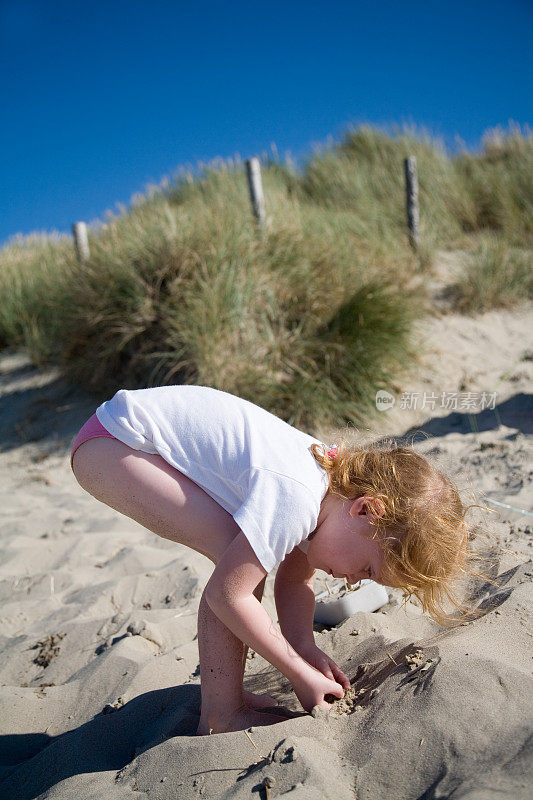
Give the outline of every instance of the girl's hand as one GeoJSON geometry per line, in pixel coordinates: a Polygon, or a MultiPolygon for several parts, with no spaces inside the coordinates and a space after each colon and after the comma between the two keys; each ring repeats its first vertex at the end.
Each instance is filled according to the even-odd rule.
{"type": "Polygon", "coordinates": [[[325,677],[321,672],[316,669],[310,667],[305,672],[292,679],[292,686],[301,704],[305,711],[310,712],[315,705],[325,709],[331,709],[331,703],[326,702],[324,696],[329,694],[341,699],[344,695],[344,691],[341,685],[333,680],[325,677]]]}
{"type": "Polygon", "coordinates": [[[298,648],[298,652],[309,664],[317,669],[326,677],[337,682],[346,690],[350,689],[350,682],[347,676],[329,656],[314,644],[310,644],[302,648],[298,648]]]}

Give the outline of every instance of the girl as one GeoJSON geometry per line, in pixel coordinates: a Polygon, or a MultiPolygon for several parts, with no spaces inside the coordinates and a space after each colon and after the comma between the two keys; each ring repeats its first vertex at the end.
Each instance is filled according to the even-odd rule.
{"type": "Polygon", "coordinates": [[[161,536],[189,546],[213,561],[215,568],[203,592],[198,613],[198,639],[201,681],[201,714],[197,734],[223,732],[281,721],[273,698],[244,691],[242,683],[248,645],[288,677],[303,708],[330,707],[324,696],[342,697],[351,683],[333,660],[315,646],[313,634],[313,575],[317,568],[336,577],[346,576],[351,584],[365,577],[415,594],[435,619],[446,619],[440,608],[444,596],[455,600],[449,588],[468,560],[465,510],[453,485],[423,458],[408,448],[357,448],[345,445],[332,449],[251,402],[206,386],[179,385],[136,390],[121,390],[98,408],[78,433],[72,449],[71,466],[79,484],[94,497],[161,536]],[[279,628],[261,604],[266,575],[278,565],[274,592],[279,628]]]}

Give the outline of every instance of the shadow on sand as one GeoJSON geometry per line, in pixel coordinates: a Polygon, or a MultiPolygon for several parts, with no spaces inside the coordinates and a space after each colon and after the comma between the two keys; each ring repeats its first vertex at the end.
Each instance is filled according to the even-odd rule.
{"type": "Polygon", "coordinates": [[[194,736],[198,727],[200,702],[200,686],[193,684],[146,692],[111,713],[100,712],[94,718],[78,727],[54,737],[43,733],[0,735],[0,796],[14,800],[29,800],[65,779],[80,774],[120,770],[146,749],[172,736],[194,736]]]}

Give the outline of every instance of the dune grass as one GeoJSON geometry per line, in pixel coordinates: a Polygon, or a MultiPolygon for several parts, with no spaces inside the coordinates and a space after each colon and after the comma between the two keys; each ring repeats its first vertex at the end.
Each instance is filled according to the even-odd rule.
{"type": "Polygon", "coordinates": [[[33,234],[25,237],[16,237],[0,251],[0,346],[26,347],[35,366],[47,366],[59,353],[59,334],[62,323],[59,312],[65,283],[72,271],[73,253],[72,237],[58,235],[33,234]]]}
{"type": "Polygon", "coordinates": [[[465,215],[457,208],[457,216],[465,232],[488,231],[498,234],[503,241],[515,246],[532,245],[533,233],[533,136],[529,130],[523,135],[519,126],[511,125],[509,133],[497,128],[484,136],[482,153],[476,156],[464,153],[455,162],[456,171],[471,200],[471,206],[465,215]]]}
{"type": "Polygon", "coordinates": [[[259,232],[252,217],[243,165],[240,161],[214,162],[196,176],[182,174],[154,189],[89,231],[90,260],[78,266],[70,237],[27,237],[10,242],[0,253],[0,345],[25,346],[36,365],[58,364],[66,377],[102,399],[119,388],[184,383],[209,384],[257,402],[298,427],[311,431],[319,424],[366,424],[376,411],[373,397],[380,387],[390,391],[416,364],[420,345],[414,339],[414,321],[430,311],[423,290],[410,289],[412,278],[429,266],[436,247],[470,246],[471,239],[491,235],[471,263],[478,277],[467,274],[461,296],[464,309],[489,308],[506,292],[510,304],[532,291],[516,253],[531,248],[530,193],[522,173],[533,152],[532,137],[518,134],[488,138],[481,155],[450,158],[439,143],[407,131],[394,136],[367,127],[349,131],[341,143],[313,155],[299,175],[290,164],[265,158],[262,170],[267,210],[267,227],[259,232]],[[420,182],[421,246],[417,257],[411,252],[405,227],[403,157],[417,155],[420,182]]]}
{"type": "Polygon", "coordinates": [[[527,297],[533,297],[533,251],[522,248],[511,247],[492,233],[487,233],[478,238],[473,248],[464,254],[464,263],[462,273],[454,289],[456,298],[455,307],[460,313],[475,315],[491,309],[514,307],[527,297]]]}

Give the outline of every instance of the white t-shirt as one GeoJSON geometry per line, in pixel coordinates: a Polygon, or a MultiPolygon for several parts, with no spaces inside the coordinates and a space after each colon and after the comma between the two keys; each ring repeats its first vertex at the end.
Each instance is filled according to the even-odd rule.
{"type": "Polygon", "coordinates": [[[121,390],[97,408],[96,415],[103,426],[114,436],[134,449],[149,453],[158,453],[169,463],[196,483],[230,513],[245,535],[264,569],[269,573],[297,545],[306,553],[308,537],[316,528],[320,506],[328,487],[327,473],[315,460],[309,448],[312,443],[324,444],[253,403],[228,393],[205,386],[174,385],[136,390],[121,390]]]}

